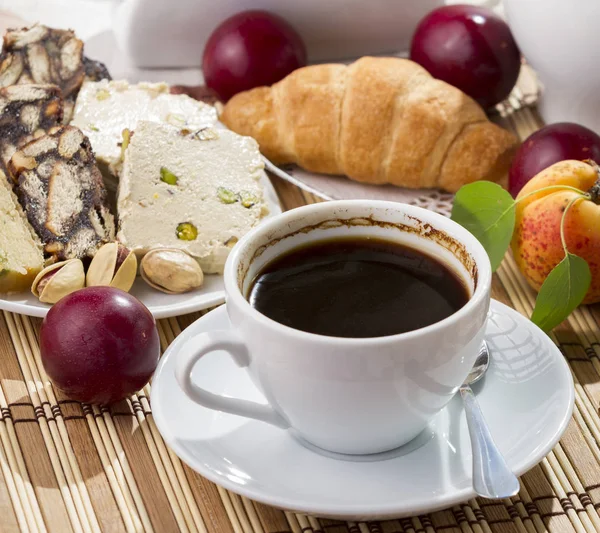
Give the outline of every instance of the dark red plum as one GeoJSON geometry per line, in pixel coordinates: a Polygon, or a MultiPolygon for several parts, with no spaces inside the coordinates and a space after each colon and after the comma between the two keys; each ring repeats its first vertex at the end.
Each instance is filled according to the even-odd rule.
{"type": "Polygon", "coordinates": [[[492,107],[506,98],[515,85],[520,71],[521,59],[520,53],[507,23],[490,9],[469,5],[452,5],[438,8],[430,12],[418,25],[411,43],[410,58],[421,65],[433,76],[458,88],[478,102],[484,108],[492,107]]]}
{"type": "Polygon", "coordinates": [[[295,69],[305,66],[307,61],[306,48],[301,38],[293,27],[279,16],[263,11],[254,10],[242,12],[227,19],[216,28],[207,41],[203,56],[202,67],[206,85],[225,102],[237,93],[260,86],[269,86],[282,79],[295,69]]]}
{"type": "Polygon", "coordinates": [[[542,128],[531,135],[522,143],[513,160],[509,175],[509,191],[515,198],[525,184],[538,173],[557,162],[570,159],[581,160],[591,159],[600,164],[600,136],[588,128],[572,123],[563,122],[549,125],[542,128]]]}
{"type": "Polygon", "coordinates": [[[160,341],[155,321],[149,310],[138,300],[129,294],[116,288],[97,286],[76,291],[63,298],[52,307],[43,321],[40,333],[41,359],[46,372],[54,385],[72,399],[87,403],[106,404],[121,400],[144,387],[156,369],[160,354],[160,341]]]}

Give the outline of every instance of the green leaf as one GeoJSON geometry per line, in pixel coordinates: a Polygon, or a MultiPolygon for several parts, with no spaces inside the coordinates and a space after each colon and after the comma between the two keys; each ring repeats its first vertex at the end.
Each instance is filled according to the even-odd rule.
{"type": "Polygon", "coordinates": [[[543,330],[547,332],[562,322],[583,301],[591,282],[591,273],[587,262],[579,256],[567,252],[565,258],[551,271],[542,285],[538,294],[531,320],[543,330]]]}
{"type": "Polygon", "coordinates": [[[488,181],[479,181],[462,187],[456,194],[451,215],[451,219],[457,222],[471,232],[482,244],[489,256],[493,272],[499,267],[511,241],[515,223],[515,203],[511,195],[499,185],[488,181]]]}

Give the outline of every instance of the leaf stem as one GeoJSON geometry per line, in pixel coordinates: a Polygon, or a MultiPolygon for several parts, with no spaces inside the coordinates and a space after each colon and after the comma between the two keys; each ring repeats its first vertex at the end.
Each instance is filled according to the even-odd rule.
{"type": "Polygon", "coordinates": [[[551,185],[531,192],[527,194],[521,198],[515,200],[515,205],[534,195],[543,192],[550,190],[570,190],[579,193],[583,196],[591,197],[582,190],[575,187],[570,186],[566,185],[551,185]]]}
{"type": "Polygon", "coordinates": [[[566,206],[561,219],[560,226],[560,236],[563,249],[567,256],[568,252],[564,232],[564,226],[567,213],[574,203],[580,200],[585,199],[590,199],[591,197],[589,193],[583,193],[581,190],[582,194],[578,196],[571,199],[566,206]]]}

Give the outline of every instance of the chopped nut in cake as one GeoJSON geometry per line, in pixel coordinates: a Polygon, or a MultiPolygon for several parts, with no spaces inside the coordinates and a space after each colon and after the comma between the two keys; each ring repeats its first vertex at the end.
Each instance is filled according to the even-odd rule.
{"type": "Polygon", "coordinates": [[[63,105],[59,89],[54,85],[40,85],[27,84],[23,85],[14,85],[0,89],[0,173],[6,174],[7,166],[12,156],[18,148],[36,137],[40,136],[60,123],[63,115],[63,105]]]}
{"type": "Polygon", "coordinates": [[[16,29],[7,31],[4,37],[2,52],[0,56],[0,87],[7,87],[11,85],[35,83],[40,84],[56,84],[60,89],[65,102],[65,123],[70,119],[77,94],[86,76],[96,80],[109,74],[102,64],[83,58],[83,42],[76,37],[73,31],[54,29],[41,25],[35,25],[28,28],[16,29]]]}
{"type": "Polygon", "coordinates": [[[178,127],[193,130],[215,125],[217,121],[217,115],[214,107],[181,94],[170,94],[168,85],[161,83],[143,83],[131,85],[125,81],[108,81],[104,80],[96,83],[85,81],[77,99],[72,125],[79,127],[89,138],[98,161],[106,165],[113,174],[117,175],[121,162],[122,130],[135,130],[139,120],[143,120],[169,124],[178,127]]]}
{"type": "Polygon", "coordinates": [[[114,219],[107,206],[105,190],[101,174],[96,165],[89,141],[79,129],[71,126],[62,126],[52,129],[49,133],[30,142],[14,154],[8,166],[10,174],[17,183],[17,192],[29,221],[41,239],[46,253],[58,259],[92,256],[101,245],[114,239],[114,219]]]}
{"type": "Polygon", "coordinates": [[[119,224],[119,240],[130,249],[143,254],[154,248],[174,248],[183,250],[197,259],[205,273],[221,273],[230,248],[268,213],[260,180],[264,173],[263,163],[256,141],[224,129],[217,130],[209,128],[192,131],[154,122],[140,121],[125,152],[120,181],[118,202],[119,224]]]}

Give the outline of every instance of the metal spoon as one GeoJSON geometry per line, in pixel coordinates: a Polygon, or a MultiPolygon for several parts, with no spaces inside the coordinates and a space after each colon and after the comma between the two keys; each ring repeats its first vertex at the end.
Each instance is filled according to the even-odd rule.
{"type": "Polygon", "coordinates": [[[478,403],[470,386],[481,379],[487,370],[490,362],[490,356],[487,343],[483,341],[479,354],[471,371],[460,389],[461,396],[464,403],[473,454],[473,486],[476,492],[480,496],[493,499],[500,499],[509,497],[518,493],[520,489],[519,480],[509,468],[505,460],[495,445],[478,403]]]}

